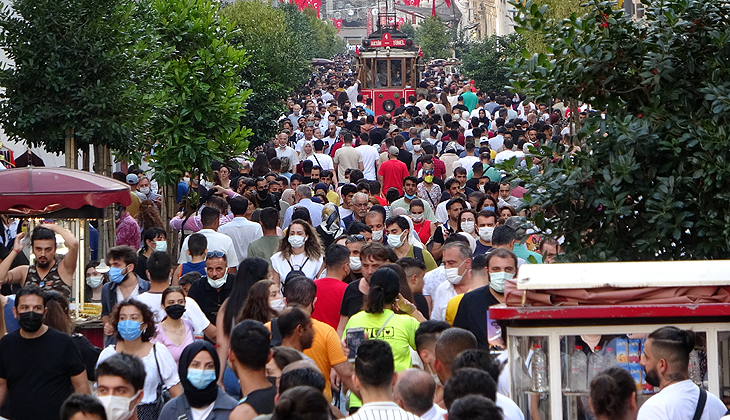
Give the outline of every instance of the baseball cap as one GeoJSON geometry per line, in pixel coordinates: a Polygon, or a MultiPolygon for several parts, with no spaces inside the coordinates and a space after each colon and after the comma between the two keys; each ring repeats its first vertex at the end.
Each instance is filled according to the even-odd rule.
{"type": "Polygon", "coordinates": [[[126,178],[126,182],[131,185],[134,185],[138,183],[139,182],[138,179],[137,175],[133,174],[128,174],[126,178]]]}
{"type": "Polygon", "coordinates": [[[398,155],[399,153],[399,149],[395,146],[390,146],[388,150],[389,154],[394,155],[398,155]]]}

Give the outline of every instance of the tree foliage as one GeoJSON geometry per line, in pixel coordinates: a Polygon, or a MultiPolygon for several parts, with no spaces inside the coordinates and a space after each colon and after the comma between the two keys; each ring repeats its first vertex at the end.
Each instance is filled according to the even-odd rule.
{"type": "Polygon", "coordinates": [[[510,68],[508,59],[519,57],[524,47],[524,40],[519,34],[513,33],[505,36],[492,35],[479,42],[471,43],[469,50],[462,56],[462,69],[467,76],[475,81],[476,86],[482,90],[502,92],[509,84],[510,68]]]}
{"type": "Polygon", "coordinates": [[[325,22],[316,17],[316,10],[310,7],[300,11],[295,3],[287,3],[279,6],[279,9],[284,12],[287,26],[296,39],[304,48],[306,58],[310,60],[313,58],[330,58],[335,54],[344,52],[345,48],[345,43],[337,34],[337,28],[330,22],[325,22]]]}
{"type": "Polygon", "coordinates": [[[445,59],[451,56],[449,49],[450,38],[447,33],[447,29],[443,21],[438,17],[431,16],[420,23],[416,31],[416,36],[415,40],[416,44],[420,46],[423,52],[425,59],[436,59],[440,58],[445,59]]]}
{"type": "Polygon", "coordinates": [[[401,31],[406,34],[409,38],[415,40],[416,34],[416,29],[412,24],[410,21],[407,21],[401,25],[400,30],[401,31]]]}
{"type": "Polygon", "coordinates": [[[644,21],[635,21],[609,2],[590,1],[585,16],[573,14],[565,21],[550,20],[548,10],[528,0],[524,5],[518,4],[517,31],[541,33],[552,46],[550,58],[544,54],[526,55],[514,61],[513,89],[543,100],[550,96],[588,102],[596,109],[607,109],[605,119],[596,116],[589,119],[572,140],[582,148],[580,152],[567,155],[561,145],[554,144],[536,153],[543,159],[540,168],[528,160],[528,168],[514,174],[527,180],[527,205],[536,207],[536,224],[558,236],[564,235],[568,259],[581,261],[727,258],[730,250],[730,199],[725,182],[730,176],[730,138],[727,127],[730,123],[730,27],[727,18],[730,14],[730,4],[722,0],[671,0],[645,1],[646,15],[644,21]]]}
{"type": "MultiPolygon", "coordinates": [[[[557,22],[567,19],[574,13],[581,15],[586,12],[581,6],[586,2],[583,0],[533,0],[533,3],[539,7],[546,6],[546,11],[550,16],[547,16],[557,22]]],[[[531,32],[522,33],[525,40],[526,48],[532,53],[546,53],[548,49],[551,45],[549,40],[543,36],[543,32],[539,31],[531,32]]]]}
{"type": "Polygon", "coordinates": [[[253,134],[250,140],[250,148],[262,144],[275,135],[278,129],[277,120],[285,108],[284,100],[290,92],[302,86],[310,76],[310,64],[307,58],[307,46],[302,44],[288,28],[285,12],[261,1],[239,1],[223,9],[223,14],[235,25],[237,30],[231,41],[247,51],[250,63],[242,68],[241,76],[252,92],[247,102],[255,105],[247,109],[242,119],[242,124],[251,129],[253,134]]]}
{"type": "Polygon", "coordinates": [[[243,90],[241,75],[247,60],[245,51],[231,44],[234,27],[218,13],[218,5],[210,0],[153,0],[154,10],[158,17],[160,25],[157,29],[164,54],[161,59],[164,64],[161,80],[162,88],[156,92],[152,100],[156,107],[150,126],[150,134],[155,143],[149,162],[155,171],[155,178],[162,184],[174,186],[186,170],[194,174],[209,173],[212,159],[223,161],[242,152],[248,145],[246,139],[251,131],[240,124],[249,90],[243,90]]]}
{"type": "Polygon", "coordinates": [[[78,147],[86,147],[90,144],[106,145],[118,150],[127,151],[135,149],[135,132],[139,122],[143,120],[147,108],[140,104],[147,68],[141,61],[149,49],[153,49],[146,22],[136,20],[139,10],[133,0],[14,0],[12,8],[6,5],[0,14],[0,46],[14,63],[0,71],[0,85],[5,89],[0,98],[0,124],[12,140],[25,141],[34,146],[43,146],[50,152],[64,151],[66,128],[75,130],[78,147]]]}

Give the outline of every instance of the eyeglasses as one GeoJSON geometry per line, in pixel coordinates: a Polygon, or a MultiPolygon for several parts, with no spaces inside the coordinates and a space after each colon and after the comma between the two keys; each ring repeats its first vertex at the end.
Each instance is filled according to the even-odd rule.
{"type": "Polygon", "coordinates": [[[346,243],[363,242],[367,241],[367,240],[363,235],[357,234],[359,235],[349,235],[346,240],[346,243]]]}
{"type": "Polygon", "coordinates": [[[223,258],[226,256],[225,252],[221,251],[211,251],[206,254],[206,259],[215,258],[223,258]]]}

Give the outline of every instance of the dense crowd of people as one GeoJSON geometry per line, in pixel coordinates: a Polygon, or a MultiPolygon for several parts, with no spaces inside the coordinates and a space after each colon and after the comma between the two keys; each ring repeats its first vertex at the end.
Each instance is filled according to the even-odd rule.
{"type": "MultiPolygon", "coordinates": [[[[560,252],[560,240],[533,228],[523,198],[526,188],[509,179],[495,165],[508,161],[520,165],[530,147],[558,141],[571,151],[569,115],[586,111],[558,101],[549,106],[505,95],[481,92],[457,75],[427,74],[416,90],[391,113],[378,116],[359,92],[359,82],[336,70],[322,70],[290,103],[277,137],[257,148],[254,158],[213,163],[212,177],[184,175],[174,192],[182,210],[165,227],[159,214],[163,197],[144,172],[134,168],[113,176],[131,187],[132,205],[116,207],[116,246],[85,266],[85,301],[100,304],[105,336],[104,348],[97,348],[75,330],[68,309],[80,243],[69,231],[51,222],[35,226],[27,236],[19,222],[3,217],[4,258],[0,264],[0,280],[11,296],[3,299],[6,317],[0,317],[0,416],[11,419],[223,419],[322,420],[341,418],[360,420],[509,420],[540,419],[539,411],[523,413],[511,397],[504,359],[491,352],[498,343],[486,334],[488,307],[504,302],[505,283],[515,279],[522,264],[553,263],[560,252]],[[68,248],[63,259],[56,250],[57,234],[68,248]],[[181,240],[179,250],[166,247],[172,234],[181,240]],[[189,201],[189,190],[197,191],[200,203],[189,201]]],[[[648,380],[656,380],[663,391],[637,410],[635,381],[623,369],[606,370],[592,382],[591,404],[597,419],[692,419],[696,391],[687,375],[687,358],[694,345],[693,333],[667,327],[651,334],[642,361],[648,380]]],[[[697,419],[718,420],[726,410],[717,397],[704,394],[706,399],[697,419]]]]}

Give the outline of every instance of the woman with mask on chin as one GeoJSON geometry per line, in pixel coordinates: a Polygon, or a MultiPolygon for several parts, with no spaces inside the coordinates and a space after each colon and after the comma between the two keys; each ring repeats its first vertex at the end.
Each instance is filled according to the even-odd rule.
{"type": "Polygon", "coordinates": [[[270,259],[273,272],[272,279],[277,285],[282,286],[289,272],[294,271],[300,271],[304,273],[307,278],[314,279],[318,276],[324,267],[323,260],[323,252],[321,243],[315,229],[306,221],[299,219],[293,220],[286,233],[281,239],[278,250],[270,259]]]}
{"type": "Polygon", "coordinates": [[[116,345],[110,345],[102,351],[97,362],[97,366],[108,358],[118,353],[123,353],[139,357],[144,364],[146,373],[143,397],[136,409],[140,420],[152,419],[157,420],[159,414],[156,402],[159,385],[168,390],[171,397],[178,397],[182,392],[175,361],[167,348],[163,344],[150,342],[155,334],[155,328],[154,315],[146,305],[134,299],[128,299],[116,305],[111,313],[111,322],[113,333],[117,339],[116,345]]]}
{"type": "Polygon", "coordinates": [[[194,420],[221,420],[228,419],[231,411],[236,407],[237,401],[218,387],[217,380],[220,370],[220,362],[214,345],[202,340],[197,340],[190,344],[182,351],[178,371],[183,390],[183,394],[169,401],[164,407],[159,417],[160,420],[176,420],[183,418],[194,420]]]}
{"type": "Polygon", "coordinates": [[[160,343],[166,346],[172,355],[175,362],[179,361],[183,349],[195,340],[193,325],[187,320],[182,319],[185,309],[186,300],[182,288],[178,286],[171,286],[162,291],[162,307],[165,311],[166,315],[164,319],[156,326],[156,334],[152,341],[154,343],[160,343]]]}

